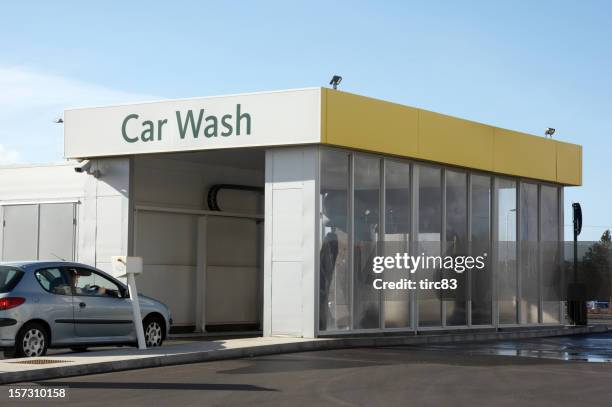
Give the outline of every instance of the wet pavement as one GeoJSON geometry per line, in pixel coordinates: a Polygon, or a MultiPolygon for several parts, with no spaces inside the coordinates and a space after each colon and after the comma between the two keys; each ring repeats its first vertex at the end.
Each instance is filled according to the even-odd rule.
{"type": "Polygon", "coordinates": [[[405,348],[434,351],[446,351],[469,355],[488,355],[511,356],[562,360],[567,361],[577,361],[601,363],[607,363],[612,362],[612,332],[608,333],[542,338],[537,338],[507,341],[497,341],[462,343],[419,346],[406,346],[405,348]]]}
{"type": "Polygon", "coordinates": [[[495,342],[487,342],[447,345],[348,349],[295,353],[154,368],[0,386],[0,406],[23,406],[23,400],[8,399],[10,388],[65,389],[66,398],[51,400],[36,400],[39,405],[71,405],[99,407],[111,405],[149,406],[156,405],[197,406],[251,406],[255,405],[276,406],[408,406],[527,406],[562,406],[609,405],[612,398],[612,363],[584,363],[589,361],[600,362],[612,358],[612,334],[590,334],[592,335],[495,342]]]}
{"type": "MultiPolygon", "coordinates": [[[[258,337],[260,335],[248,334],[218,335],[199,335],[182,334],[180,335],[174,335],[164,341],[164,346],[187,344],[195,342],[210,341],[227,339],[248,338],[258,337]]],[[[52,348],[47,350],[47,356],[55,356],[78,355],[86,354],[93,352],[108,350],[114,350],[123,348],[126,349],[132,348],[128,346],[98,346],[96,347],[88,347],[86,351],[73,351],[68,348],[52,348]]],[[[0,360],[5,359],[4,354],[0,349],[0,360]]]]}

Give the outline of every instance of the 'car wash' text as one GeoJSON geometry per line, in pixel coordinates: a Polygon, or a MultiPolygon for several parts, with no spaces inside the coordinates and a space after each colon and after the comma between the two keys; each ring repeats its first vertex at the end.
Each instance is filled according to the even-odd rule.
{"type": "MultiPolygon", "coordinates": [[[[220,117],[213,115],[205,115],[205,109],[200,109],[198,113],[194,114],[194,111],[190,109],[184,113],[180,111],[176,111],[176,124],[178,128],[178,134],[181,139],[190,136],[196,139],[201,135],[207,138],[211,138],[220,136],[227,137],[234,135],[238,136],[242,134],[251,135],[251,123],[252,119],[250,114],[241,112],[241,104],[236,104],[236,115],[226,114],[220,117]]],[[[125,141],[129,143],[158,141],[162,140],[164,127],[168,124],[168,119],[159,119],[156,124],[153,120],[145,120],[138,123],[139,114],[130,114],[123,119],[122,126],[122,135],[125,141]],[[134,125],[138,126],[140,124],[138,128],[134,129],[134,125]]]]}

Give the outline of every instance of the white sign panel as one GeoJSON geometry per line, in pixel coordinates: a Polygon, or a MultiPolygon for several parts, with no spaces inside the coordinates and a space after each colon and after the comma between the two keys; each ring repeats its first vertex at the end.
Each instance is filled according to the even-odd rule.
{"type": "Polygon", "coordinates": [[[319,88],[299,90],[154,102],[104,107],[66,110],[64,120],[65,158],[80,158],[160,152],[170,152],[275,145],[288,145],[314,143],[320,142],[321,92],[319,88]]]}
{"type": "Polygon", "coordinates": [[[143,270],[143,261],[142,257],[124,256],[111,256],[111,260],[113,275],[118,278],[124,277],[130,274],[138,275],[142,274],[143,270]]]}

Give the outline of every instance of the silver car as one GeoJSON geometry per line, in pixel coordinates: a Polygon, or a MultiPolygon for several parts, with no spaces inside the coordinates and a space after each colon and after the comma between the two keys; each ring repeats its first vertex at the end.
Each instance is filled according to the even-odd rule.
{"type": "MultiPolygon", "coordinates": [[[[6,357],[29,357],[45,355],[48,347],[70,348],[76,351],[82,351],[91,346],[116,345],[134,345],[136,341],[135,328],[132,317],[132,309],[127,286],[111,276],[95,268],[83,264],[68,262],[15,262],[11,263],[0,263],[0,346],[4,351],[6,357]]],[[[168,334],[172,322],[169,310],[164,304],[151,298],[139,295],[145,338],[147,347],[160,346],[168,334]]]]}

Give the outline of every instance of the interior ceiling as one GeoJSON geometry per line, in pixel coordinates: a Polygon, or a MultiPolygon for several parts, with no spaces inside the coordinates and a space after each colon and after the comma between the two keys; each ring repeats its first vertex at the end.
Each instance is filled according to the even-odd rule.
{"type": "Polygon", "coordinates": [[[258,170],[265,170],[265,149],[259,148],[245,148],[243,149],[214,150],[178,153],[164,153],[158,158],[177,160],[202,164],[210,164],[226,166],[245,169],[258,170]]]}

